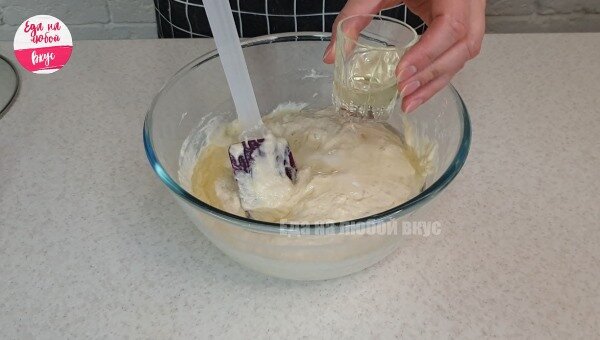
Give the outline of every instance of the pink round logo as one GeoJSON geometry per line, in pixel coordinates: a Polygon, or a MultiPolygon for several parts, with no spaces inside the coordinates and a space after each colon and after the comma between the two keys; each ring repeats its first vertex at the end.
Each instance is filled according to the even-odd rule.
{"type": "Polygon", "coordinates": [[[60,20],[52,16],[46,15],[36,15],[24,21],[19,27],[15,35],[14,42],[14,52],[17,60],[25,69],[31,72],[40,74],[45,73],[52,73],[60,69],[66,64],[70,57],[73,44],[70,32],[65,24],[60,20]]]}

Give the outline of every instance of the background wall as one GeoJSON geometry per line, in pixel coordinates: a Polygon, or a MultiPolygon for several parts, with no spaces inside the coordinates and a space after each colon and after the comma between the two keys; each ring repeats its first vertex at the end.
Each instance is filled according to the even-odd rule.
{"type": "Polygon", "coordinates": [[[600,32],[600,0],[487,0],[487,31],[498,33],[533,32],[600,32]]]}
{"type": "MultiPolygon", "coordinates": [[[[38,14],[48,14],[56,16],[67,24],[75,40],[98,39],[157,38],[153,0],[0,0],[0,40],[12,40],[17,27],[28,17],[38,14]]],[[[488,0],[488,32],[579,32],[600,31],[600,0],[488,0]]]]}
{"type": "Polygon", "coordinates": [[[53,15],[67,24],[74,40],[95,39],[157,38],[153,0],[0,0],[0,40],[12,40],[19,25],[27,18],[39,14],[46,14],[53,15]]]}

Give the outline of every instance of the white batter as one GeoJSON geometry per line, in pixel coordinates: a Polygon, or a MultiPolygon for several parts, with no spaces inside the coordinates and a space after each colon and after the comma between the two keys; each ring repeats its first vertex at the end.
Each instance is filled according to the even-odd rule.
{"type": "MultiPolygon", "coordinates": [[[[279,221],[312,223],[344,221],[364,217],[387,210],[404,202],[418,194],[423,186],[425,174],[413,151],[403,143],[399,135],[384,124],[373,122],[352,122],[341,116],[331,108],[316,112],[307,112],[295,110],[280,110],[263,117],[265,124],[274,135],[288,141],[298,169],[297,180],[295,184],[280,177],[257,176],[258,181],[252,184],[262,192],[260,204],[248,212],[254,219],[273,222],[279,221]]],[[[206,146],[202,149],[192,177],[192,191],[203,201],[220,209],[242,216],[246,215],[240,204],[238,188],[233,175],[228,154],[228,146],[239,142],[239,127],[236,121],[217,128],[212,133],[206,146]]]]}

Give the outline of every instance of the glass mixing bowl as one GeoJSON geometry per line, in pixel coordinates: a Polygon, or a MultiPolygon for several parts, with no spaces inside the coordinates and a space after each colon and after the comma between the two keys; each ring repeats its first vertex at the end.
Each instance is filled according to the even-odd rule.
{"type": "MultiPolygon", "coordinates": [[[[170,190],[194,223],[219,249],[241,264],[266,274],[289,279],[304,280],[328,279],[353,273],[376,263],[413,238],[402,229],[405,222],[429,221],[426,203],[439,197],[441,193],[456,176],[465,162],[469,149],[471,132],[469,117],[463,101],[452,86],[448,86],[410,115],[393,114],[389,122],[397,130],[405,133],[404,138],[416,148],[434,145],[434,169],[428,177],[421,193],[401,205],[357,220],[327,225],[311,225],[295,226],[257,221],[233,215],[208,205],[194,196],[190,189],[190,167],[206,136],[198,132],[216,115],[229,120],[233,119],[234,107],[217,51],[211,51],[182,68],[157,94],[145,119],[143,135],[146,153],[152,167],[161,180],[170,190]]],[[[261,112],[268,113],[281,103],[292,102],[309,104],[306,109],[316,109],[331,106],[333,67],[322,62],[322,54],[330,38],[329,34],[317,33],[295,33],[265,36],[247,40],[242,44],[250,75],[261,112]]]]}

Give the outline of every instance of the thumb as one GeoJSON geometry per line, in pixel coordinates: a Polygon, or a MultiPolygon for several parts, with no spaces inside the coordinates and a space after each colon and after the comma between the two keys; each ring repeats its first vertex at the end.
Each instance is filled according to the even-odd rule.
{"type": "MultiPolygon", "coordinates": [[[[385,6],[394,1],[384,0],[371,1],[363,0],[348,0],[346,4],[340,12],[333,23],[331,40],[326,49],[323,58],[324,62],[331,65],[335,59],[334,47],[336,39],[338,23],[342,20],[353,15],[366,14],[373,14],[377,13],[385,6]]],[[[351,37],[356,38],[360,33],[369,23],[371,19],[367,17],[363,19],[354,21],[350,30],[346,33],[351,37]]]]}

